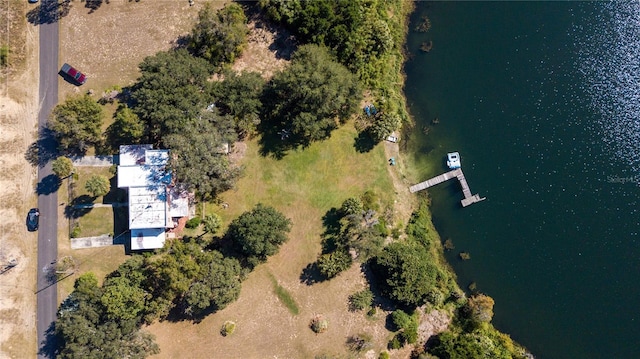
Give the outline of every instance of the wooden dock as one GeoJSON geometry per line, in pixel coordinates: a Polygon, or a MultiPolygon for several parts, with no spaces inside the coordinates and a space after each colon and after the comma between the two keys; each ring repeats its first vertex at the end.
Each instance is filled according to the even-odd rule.
{"type": "Polygon", "coordinates": [[[463,172],[460,168],[458,168],[432,178],[423,182],[417,184],[410,187],[410,192],[413,193],[436,185],[444,182],[453,178],[457,178],[462,188],[464,198],[461,202],[462,206],[466,207],[474,203],[476,203],[486,199],[485,197],[481,197],[477,194],[473,195],[472,194],[463,172]]]}

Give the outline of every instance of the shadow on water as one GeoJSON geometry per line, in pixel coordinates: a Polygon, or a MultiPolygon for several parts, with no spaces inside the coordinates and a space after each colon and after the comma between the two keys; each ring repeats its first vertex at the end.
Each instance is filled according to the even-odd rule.
{"type": "Polygon", "coordinates": [[[42,179],[37,185],[36,190],[36,194],[41,195],[48,195],[57,191],[61,185],[62,182],[60,178],[54,174],[50,174],[42,179]]]}
{"type": "Polygon", "coordinates": [[[27,21],[33,25],[50,24],[54,23],[58,21],[69,14],[71,7],[71,0],[65,0],[61,2],[56,1],[42,0],[40,5],[27,12],[26,17],[27,21]]]}

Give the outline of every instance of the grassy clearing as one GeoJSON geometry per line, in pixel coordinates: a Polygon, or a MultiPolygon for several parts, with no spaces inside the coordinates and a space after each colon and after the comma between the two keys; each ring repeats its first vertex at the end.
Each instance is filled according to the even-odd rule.
{"type": "Polygon", "coordinates": [[[300,311],[299,308],[294,299],[288,291],[278,283],[277,279],[269,272],[269,276],[273,285],[273,290],[276,295],[280,300],[289,310],[293,315],[298,315],[300,311]]]}
{"type": "Polygon", "coordinates": [[[255,358],[273,357],[312,358],[320,353],[342,358],[349,355],[344,343],[347,337],[363,331],[373,334],[374,349],[380,353],[386,346],[389,333],[384,327],[384,314],[368,320],[365,313],[348,312],[348,296],[365,288],[365,278],[357,264],[330,281],[307,285],[300,279],[304,268],[316,260],[321,250],[322,218],[332,207],[339,207],[346,198],[360,195],[367,190],[375,190],[384,205],[393,203],[394,189],[388,174],[388,162],[382,145],[367,153],[358,153],[353,145],[357,134],[351,123],[334,132],[330,140],[312,144],[309,148],[292,152],[280,160],[260,156],[257,141],[249,141],[243,162],[246,174],[238,181],[236,188],[223,194],[220,199],[230,205],[226,210],[217,204],[209,203],[205,205],[205,213],[217,212],[222,216],[225,225],[242,213],[254,207],[259,202],[275,207],[294,222],[288,240],[276,255],[255,269],[243,284],[240,298],[223,310],[206,318],[200,324],[157,322],[148,328],[156,337],[161,349],[160,358],[179,357],[184,347],[194,348],[189,355],[194,358],[207,358],[213,356],[255,358]],[[309,322],[318,313],[330,322],[328,332],[316,335],[308,328],[309,322]],[[230,318],[237,323],[236,333],[231,337],[211,336],[230,318]]]}
{"type": "Polygon", "coordinates": [[[249,142],[243,164],[245,168],[244,176],[238,183],[235,189],[222,195],[223,201],[229,203],[229,208],[221,212],[225,223],[261,202],[282,209],[296,205],[296,213],[312,212],[314,216],[318,211],[323,214],[331,208],[339,206],[348,197],[361,195],[366,190],[374,190],[384,203],[391,203],[393,196],[393,186],[387,174],[388,163],[381,145],[366,153],[359,153],[355,150],[354,143],[357,133],[350,122],[344,127],[336,131],[329,140],[313,144],[306,149],[294,150],[282,159],[266,158],[259,155],[256,141],[249,142]],[[304,207],[297,206],[302,200],[304,207]]]}

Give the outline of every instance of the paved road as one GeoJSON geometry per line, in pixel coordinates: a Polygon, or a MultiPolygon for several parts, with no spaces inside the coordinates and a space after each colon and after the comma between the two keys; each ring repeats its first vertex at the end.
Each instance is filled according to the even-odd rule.
{"type": "MultiPolygon", "coordinates": [[[[57,191],[47,194],[39,194],[38,199],[38,206],[41,212],[38,237],[37,307],[37,320],[38,358],[49,358],[48,354],[40,352],[46,337],[47,331],[56,319],[57,303],[57,284],[48,280],[44,269],[57,259],[57,228],[58,210],[57,191]]],[[[58,22],[39,24],[39,33],[40,41],[39,47],[40,65],[39,92],[40,106],[39,119],[40,137],[52,108],[56,105],[58,97],[58,22]]],[[[51,164],[47,163],[44,167],[39,168],[38,175],[38,183],[42,182],[43,178],[52,175],[51,164]]],[[[44,150],[48,152],[55,150],[55,143],[51,141],[43,141],[44,150]]],[[[46,8],[45,3],[52,3],[57,0],[42,0],[41,8],[46,8]]]]}

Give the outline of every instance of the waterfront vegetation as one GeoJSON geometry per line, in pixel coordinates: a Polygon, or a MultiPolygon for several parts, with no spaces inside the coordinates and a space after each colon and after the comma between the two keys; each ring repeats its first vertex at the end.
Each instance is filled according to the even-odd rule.
{"type": "MultiPolygon", "coordinates": [[[[164,250],[131,257],[100,284],[90,272],[79,277],[70,296],[61,304],[55,331],[60,346],[59,357],[144,357],[159,352],[159,347],[140,326],[160,320],[190,320],[197,322],[231,304],[239,297],[243,281],[288,241],[292,230],[308,244],[323,242],[315,264],[320,275],[302,272],[301,280],[307,284],[336,280],[357,262],[369,276],[366,289],[353,294],[344,308],[374,311],[383,302],[395,330],[389,336],[389,350],[412,346],[415,357],[466,358],[521,358],[525,351],[491,326],[494,300],[479,293],[467,299],[442,256],[443,247],[431,221],[427,200],[422,199],[406,225],[394,216],[394,190],[382,146],[372,146],[369,151],[359,151],[354,143],[364,130],[377,142],[401,122],[409,123],[402,94],[402,47],[410,4],[402,1],[264,1],[259,2],[262,10],[295,33],[300,45],[289,66],[268,81],[253,73],[232,74],[222,67],[236,59],[246,44],[246,19],[239,4],[232,4],[217,12],[205,5],[185,49],[170,50],[147,58],[140,64],[141,76],[117,111],[109,140],[151,144],[172,149],[171,165],[177,178],[210,204],[222,197],[237,207],[207,221],[203,234],[168,240],[164,250]],[[419,340],[418,326],[431,309],[453,317],[452,325],[427,345],[419,340]],[[381,111],[356,130],[352,120],[363,95],[381,111]],[[246,137],[247,152],[241,163],[233,163],[216,148],[246,137]],[[291,221],[279,208],[295,212],[297,220],[291,221]],[[324,231],[314,232],[312,223],[323,221],[324,231]],[[223,223],[230,223],[222,236],[216,235],[223,223]],[[212,83],[209,78],[223,73],[222,80],[212,83]],[[248,88],[246,97],[238,95],[248,88]]],[[[269,272],[274,293],[295,318],[301,311],[294,296],[269,272]]],[[[348,336],[345,347],[356,353],[374,347],[372,336],[366,333],[348,336]]],[[[315,334],[331,331],[328,319],[316,314],[308,325],[315,334]]],[[[120,142],[100,146],[100,138],[92,137],[85,144],[114,150],[120,142]]],[[[88,108],[86,97],[73,99],[88,108]]],[[[52,128],[58,136],[64,136],[63,128],[52,128]]],[[[200,222],[189,225],[198,231],[200,222]]]]}

